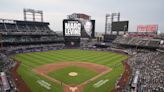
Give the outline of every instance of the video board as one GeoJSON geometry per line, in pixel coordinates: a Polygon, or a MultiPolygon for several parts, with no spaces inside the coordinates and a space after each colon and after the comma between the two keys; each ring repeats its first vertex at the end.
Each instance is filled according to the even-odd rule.
{"type": "Polygon", "coordinates": [[[90,38],[94,38],[95,36],[95,20],[74,20],[66,19],[64,20],[63,21],[63,33],[64,37],[68,37],[66,36],[71,37],[75,37],[90,38]]]}
{"type": "Polygon", "coordinates": [[[83,38],[94,38],[95,36],[95,20],[82,20],[84,21],[80,21],[82,25],[81,36],[83,38]]]}
{"type": "Polygon", "coordinates": [[[128,27],[129,21],[119,21],[115,22],[112,22],[112,31],[128,31],[128,27]]]}
{"type": "Polygon", "coordinates": [[[81,36],[81,23],[77,20],[63,20],[63,35],[66,36],[81,36]]]}

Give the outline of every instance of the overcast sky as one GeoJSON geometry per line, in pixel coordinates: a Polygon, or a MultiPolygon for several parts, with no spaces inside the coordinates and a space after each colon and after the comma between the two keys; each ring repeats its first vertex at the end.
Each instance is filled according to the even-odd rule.
{"type": "Polygon", "coordinates": [[[54,30],[55,31],[61,31],[62,29],[62,20],[68,17],[66,16],[73,13],[83,13],[87,14],[91,16],[91,18],[96,20],[96,32],[104,32],[105,26],[105,17],[106,13],[111,13],[120,12],[121,16],[121,20],[129,20],[129,31],[136,31],[137,27],[137,25],[142,24],[158,24],[159,26],[159,31],[160,31],[164,32],[164,0],[0,0],[0,18],[11,19],[16,19],[23,20],[23,8],[29,8],[39,10],[43,10],[44,14],[44,21],[49,22],[50,22],[50,28],[54,30]]]}

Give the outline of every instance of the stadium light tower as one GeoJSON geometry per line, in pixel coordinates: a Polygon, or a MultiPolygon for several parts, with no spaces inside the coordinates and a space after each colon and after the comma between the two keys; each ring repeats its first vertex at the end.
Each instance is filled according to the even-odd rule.
{"type": "Polygon", "coordinates": [[[39,10],[29,9],[23,9],[24,16],[24,20],[27,21],[29,19],[33,19],[31,20],[36,21],[36,19],[40,19],[41,22],[43,22],[43,11],[39,10]],[[33,18],[30,17],[31,15],[32,17],[33,18]],[[38,18],[39,17],[41,18],[38,18]]]}
{"type": "Polygon", "coordinates": [[[112,34],[112,32],[111,28],[112,30],[112,25],[111,27],[112,22],[114,22],[116,18],[116,21],[120,21],[120,13],[113,13],[111,14],[106,14],[105,23],[105,35],[109,33],[107,32],[111,32],[110,34],[112,34]]]}
{"type": "Polygon", "coordinates": [[[106,14],[105,21],[105,34],[107,34],[108,26],[108,18],[112,17],[111,16],[110,14],[106,14]]]}

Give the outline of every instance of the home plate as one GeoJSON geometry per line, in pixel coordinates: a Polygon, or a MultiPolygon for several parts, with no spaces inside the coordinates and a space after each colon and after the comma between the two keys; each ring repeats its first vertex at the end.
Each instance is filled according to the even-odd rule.
{"type": "Polygon", "coordinates": [[[73,92],[74,92],[79,88],[75,87],[69,87],[69,89],[73,92]]]}

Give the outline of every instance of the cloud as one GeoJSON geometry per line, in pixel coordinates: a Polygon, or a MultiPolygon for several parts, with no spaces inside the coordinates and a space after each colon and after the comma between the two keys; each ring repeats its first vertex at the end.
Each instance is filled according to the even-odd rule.
{"type": "MultiPolygon", "coordinates": [[[[18,14],[20,13],[14,12],[16,13],[10,12],[1,12],[0,15],[1,13],[0,18],[5,19],[11,19],[16,20],[17,19],[22,20],[23,19],[23,15],[18,14]]],[[[23,14],[23,13],[22,12],[22,14],[23,14]]]]}
{"type": "Polygon", "coordinates": [[[138,24],[159,24],[159,29],[164,31],[164,27],[163,23],[164,19],[163,17],[164,13],[164,9],[162,4],[164,3],[164,0],[0,0],[0,18],[23,19],[23,8],[30,8],[38,10],[43,10],[44,14],[44,20],[48,22],[50,22],[50,27],[54,30],[62,30],[62,20],[67,17],[68,14],[71,14],[75,12],[80,13],[85,13],[89,15],[91,15],[92,18],[96,20],[96,31],[99,31],[104,32],[105,26],[105,15],[106,13],[119,12],[121,13],[121,19],[124,20],[129,20],[130,22],[129,21],[130,26],[129,27],[130,31],[136,31],[136,28],[138,24]]]}

